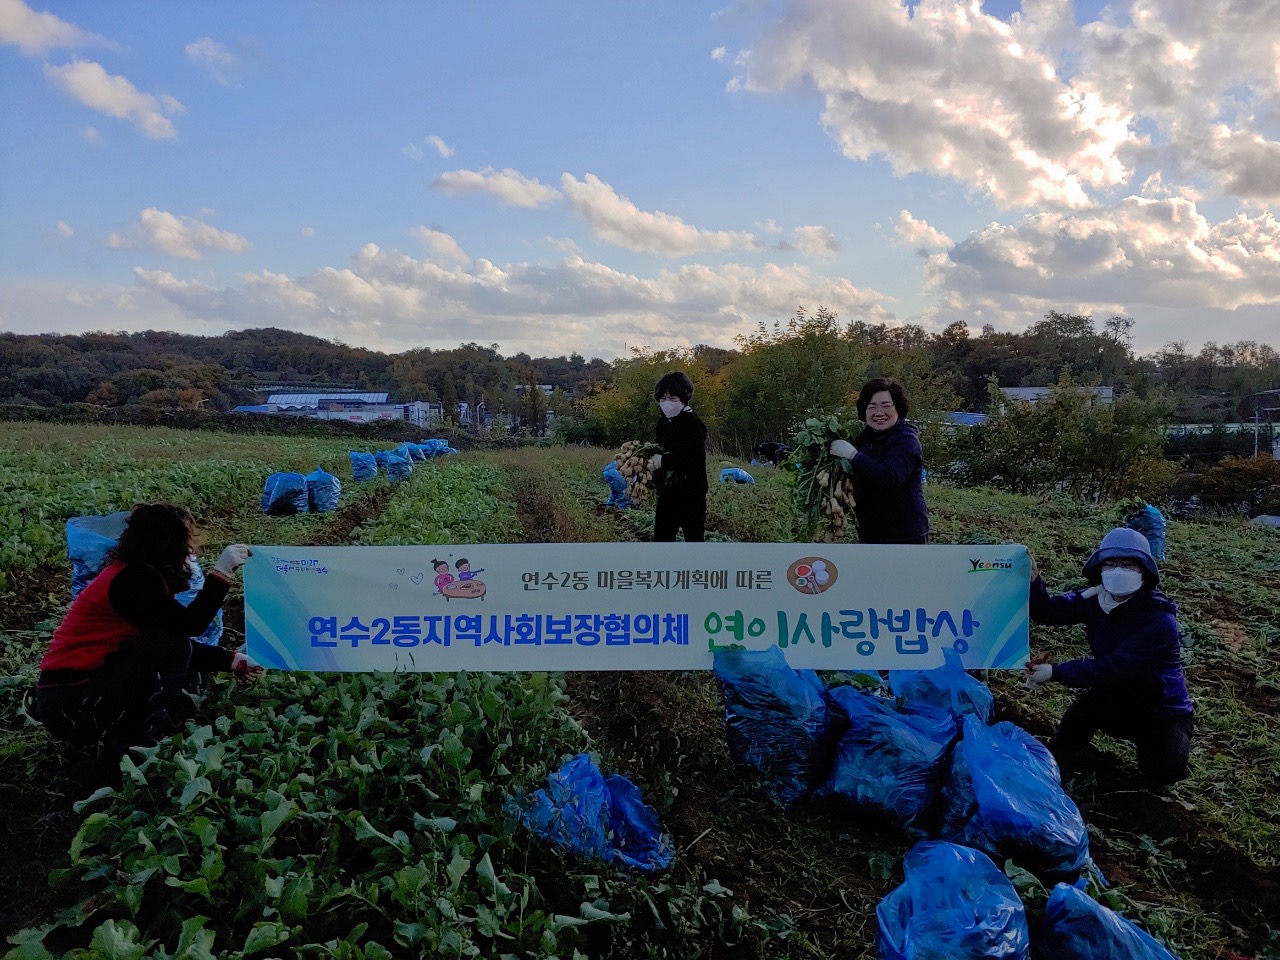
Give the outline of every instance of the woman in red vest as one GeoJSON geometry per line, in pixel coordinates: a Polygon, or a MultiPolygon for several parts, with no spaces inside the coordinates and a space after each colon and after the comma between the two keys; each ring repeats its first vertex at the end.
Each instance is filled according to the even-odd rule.
{"type": "Polygon", "coordinates": [[[173,732],[195,713],[192,699],[182,690],[189,672],[231,671],[243,683],[257,679],[264,671],[242,654],[192,641],[207,628],[220,608],[236,572],[252,553],[246,544],[228,545],[193,601],[185,607],[174,596],[188,589],[197,529],[187,510],[168,504],[141,504],[133,510],[104,570],[74,599],[42,659],[36,694],[36,712],[50,733],[58,739],[91,746],[101,744],[103,769],[115,768],[130,746],[148,745],[173,732]]]}

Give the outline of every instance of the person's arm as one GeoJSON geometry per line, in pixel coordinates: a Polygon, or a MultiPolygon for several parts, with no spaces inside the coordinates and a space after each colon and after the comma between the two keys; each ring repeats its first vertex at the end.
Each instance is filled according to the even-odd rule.
{"type": "Polygon", "coordinates": [[[1065,594],[1051,595],[1041,577],[1037,576],[1030,582],[1029,613],[1032,620],[1041,624],[1058,626],[1079,624],[1085,621],[1085,604],[1097,601],[1082,597],[1080,591],[1071,591],[1065,594]]]}
{"type": "Polygon", "coordinates": [[[170,636],[185,637],[198,636],[210,625],[224,601],[230,586],[229,580],[212,572],[206,577],[204,585],[190,605],[184,606],[171,595],[165,579],[156,569],[143,565],[132,564],[124,567],[112,581],[108,593],[109,602],[121,616],[149,636],[170,636]]]}
{"type": "Polygon", "coordinates": [[[907,435],[891,448],[883,460],[876,460],[859,452],[850,461],[853,472],[868,486],[889,490],[901,489],[913,474],[918,472],[923,462],[922,448],[915,436],[907,435]]]}
{"type": "Polygon", "coordinates": [[[1160,613],[1153,620],[1139,626],[1111,651],[1103,655],[1075,659],[1056,664],[1053,669],[1053,680],[1072,687],[1087,687],[1108,682],[1151,678],[1158,674],[1161,666],[1170,657],[1170,651],[1178,647],[1178,630],[1174,616],[1160,613]]]}

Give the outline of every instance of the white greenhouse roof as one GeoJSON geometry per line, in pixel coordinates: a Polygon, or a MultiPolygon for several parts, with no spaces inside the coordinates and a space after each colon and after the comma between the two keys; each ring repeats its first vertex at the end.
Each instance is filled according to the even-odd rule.
{"type": "Polygon", "coordinates": [[[389,393],[341,392],[335,393],[289,394],[273,394],[268,399],[267,403],[288,407],[318,407],[321,400],[353,400],[376,404],[384,404],[388,402],[389,393]]]}

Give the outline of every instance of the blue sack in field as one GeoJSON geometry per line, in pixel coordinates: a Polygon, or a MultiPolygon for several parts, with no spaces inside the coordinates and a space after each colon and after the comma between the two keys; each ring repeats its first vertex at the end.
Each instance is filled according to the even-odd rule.
{"type": "Polygon", "coordinates": [[[353,451],[349,453],[353,480],[359,482],[376,479],[378,471],[378,464],[373,454],[353,451]]]}
{"type": "Polygon", "coordinates": [[[741,484],[755,484],[755,479],[750,473],[739,467],[727,467],[720,470],[719,479],[721,483],[729,482],[733,482],[741,484]]]}
{"type": "Polygon", "coordinates": [[[1055,886],[1047,901],[1043,919],[1034,930],[1036,960],[1179,960],[1176,956],[1136,925],[1107,908],[1073,886],[1063,883],[1055,886]]]}
{"type": "Polygon", "coordinates": [[[948,711],[955,718],[958,727],[966,715],[975,715],[984,723],[990,723],[994,715],[994,697],[988,687],[965,671],[960,655],[953,650],[944,649],[944,665],[930,670],[910,671],[901,670],[889,671],[889,685],[893,693],[909,702],[928,704],[948,711]]]}
{"type": "MultiPolygon", "coordinates": [[[[187,590],[176,595],[175,599],[185,606],[189,606],[205,583],[205,576],[198,562],[192,560],[190,564],[191,576],[187,590]]],[[[223,634],[223,610],[219,609],[211,623],[201,635],[192,639],[199,643],[211,646],[217,646],[223,634]]]]}
{"type": "Polygon", "coordinates": [[[319,467],[305,477],[309,510],[313,512],[329,512],[337,509],[339,502],[341,490],[341,482],[337,477],[319,467]]]}
{"type": "Polygon", "coordinates": [[[445,454],[449,447],[448,441],[442,438],[432,438],[423,440],[419,445],[428,458],[445,454]]]}
{"type": "Polygon", "coordinates": [[[943,795],[944,805],[941,838],[980,849],[1002,864],[1007,858],[1046,882],[1075,882],[1090,863],[1087,828],[1076,805],[1061,787],[1058,767],[1048,749],[1015,724],[1005,721],[988,727],[973,715],[964,719],[963,737],[954,749],[943,795]]]}
{"type": "Polygon", "coordinates": [[[644,803],[637,787],[626,778],[618,775],[603,777],[587,754],[579,754],[549,776],[547,788],[536,791],[514,809],[523,825],[535,834],[584,859],[620,863],[645,871],[666,869],[675,855],[671,839],[662,829],[655,811],[644,803]]]}
{"type": "Polygon", "coordinates": [[[1142,509],[1127,518],[1125,525],[1145,536],[1148,541],[1153,558],[1159,562],[1163,562],[1165,558],[1167,522],[1160,510],[1151,504],[1145,504],[1142,509]]]}
{"type": "Polygon", "coordinates": [[[883,815],[916,836],[927,836],[930,828],[931,814],[946,771],[946,757],[956,733],[955,722],[948,712],[928,705],[908,705],[899,711],[894,701],[846,685],[829,691],[832,698],[849,719],[849,727],[839,741],[829,777],[814,795],[831,797],[846,806],[883,815]]]}
{"type": "Polygon", "coordinates": [[[633,505],[628,492],[628,483],[618,470],[616,461],[611,459],[603,469],[602,474],[610,489],[610,496],[606,502],[607,506],[623,509],[628,509],[633,505]]]}
{"type": "Polygon", "coordinates": [[[768,780],[768,794],[785,807],[804,798],[825,779],[831,763],[834,746],[842,730],[829,707],[825,685],[813,670],[797,671],[790,667],[778,646],[759,651],[715,650],[712,670],[720,684],[725,708],[727,745],[733,759],[762,773],[768,780]]]}
{"type": "Polygon", "coordinates": [[[1024,906],[1011,882],[987,855],[967,847],[944,842],[926,841],[915,844],[904,860],[905,881],[886,896],[877,907],[877,946],[881,960],[1026,960],[1029,956],[1029,936],[1024,906]]]}
{"type": "Polygon", "coordinates": [[[399,482],[407,479],[412,475],[413,469],[412,462],[391,451],[386,457],[385,466],[388,477],[392,482],[399,482]]]}
{"type": "Polygon", "coordinates": [[[274,516],[283,516],[308,513],[308,500],[306,480],[302,474],[290,472],[278,472],[270,474],[265,483],[261,501],[262,513],[274,516]]]}

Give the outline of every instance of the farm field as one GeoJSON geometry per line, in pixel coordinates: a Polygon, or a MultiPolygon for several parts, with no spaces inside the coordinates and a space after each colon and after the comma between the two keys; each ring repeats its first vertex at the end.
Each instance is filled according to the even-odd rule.
{"type": "MultiPolygon", "coordinates": [[[[340,544],[631,541],[647,539],[653,513],[643,507],[619,514],[604,508],[606,450],[571,447],[473,453],[422,463],[406,483],[351,482],[348,439],[248,437],[157,429],[0,423],[0,853],[8,867],[0,881],[0,933],[17,938],[14,955],[285,957],[875,957],[875,904],[900,881],[906,837],[814,803],[783,812],[728,757],[719,691],[709,673],[373,675],[272,675],[251,688],[216,682],[189,732],[138,756],[118,795],[89,795],[75,751],[56,745],[21,713],[22,694],[69,597],[63,523],[70,516],[124,509],[141,499],[170,499],[191,509],[202,524],[208,562],[225,543],[340,544]],[[564,858],[512,825],[503,806],[583,749],[594,752],[603,771],[632,778],[673,836],[678,858],[665,875],[633,874],[564,858]],[[318,467],[336,474],[345,486],[336,514],[264,517],[257,502],[267,473],[318,467]]],[[[1179,603],[1198,724],[1190,778],[1161,796],[1134,788],[1129,748],[1106,740],[1100,769],[1066,783],[1089,825],[1092,854],[1110,885],[1105,902],[1169,944],[1183,959],[1280,957],[1280,535],[1225,522],[1170,524],[1164,586],[1179,603]]],[[[1052,589],[1076,584],[1079,564],[1117,518],[1101,507],[931,484],[926,489],[937,543],[1027,543],[1052,589]]],[[[713,485],[708,506],[708,538],[742,542],[793,541],[800,526],[778,471],[754,467],[755,486],[713,485]]],[[[1061,687],[1033,695],[1014,674],[991,674],[998,714],[1045,738],[1071,698],[1061,687]]],[[[1032,647],[1061,657],[1084,646],[1079,631],[1032,628],[1032,647]]],[[[237,588],[227,602],[227,643],[240,640],[243,602],[237,588]]],[[[1048,891],[1021,889],[1032,911],[1048,891]]]]}

